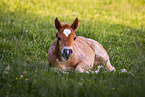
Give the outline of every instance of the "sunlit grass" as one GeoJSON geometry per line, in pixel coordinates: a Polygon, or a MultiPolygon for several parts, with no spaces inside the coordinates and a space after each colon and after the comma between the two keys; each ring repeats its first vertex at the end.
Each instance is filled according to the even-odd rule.
{"type": "Polygon", "coordinates": [[[145,1],[143,0],[75,0],[8,0],[2,0],[0,3],[0,95],[13,97],[22,96],[26,97],[33,96],[37,97],[38,96],[50,97],[65,96],[85,96],[89,97],[104,96],[143,96],[145,87],[145,44],[145,1]],[[47,53],[50,46],[55,39],[55,35],[54,20],[57,16],[61,22],[66,22],[70,24],[74,21],[75,17],[79,17],[79,27],[76,32],[76,34],[96,40],[101,43],[108,53],[112,64],[117,70],[117,72],[105,73],[105,67],[97,74],[92,74],[69,72],[69,74],[65,73],[58,73],[48,67],[47,60],[47,53]],[[127,70],[127,73],[120,73],[120,69],[124,68],[127,70]]]}

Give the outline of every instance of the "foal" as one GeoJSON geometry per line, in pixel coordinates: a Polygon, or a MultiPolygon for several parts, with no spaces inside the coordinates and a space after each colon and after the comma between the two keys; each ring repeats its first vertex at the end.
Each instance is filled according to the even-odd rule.
{"type": "Polygon", "coordinates": [[[76,37],[75,30],[77,29],[78,25],[78,18],[75,19],[71,26],[67,23],[60,23],[60,22],[56,17],[55,22],[55,27],[57,30],[56,35],[56,39],[50,47],[48,53],[48,61],[50,66],[58,68],[65,70],[73,69],[76,71],[82,72],[86,72],[86,70],[90,70],[91,69],[95,66],[100,64],[105,65],[105,68],[110,71],[114,70],[115,72],[115,68],[111,65],[109,58],[109,57],[106,51],[102,46],[102,45],[97,42],[97,41],[79,36],[76,37]]]}

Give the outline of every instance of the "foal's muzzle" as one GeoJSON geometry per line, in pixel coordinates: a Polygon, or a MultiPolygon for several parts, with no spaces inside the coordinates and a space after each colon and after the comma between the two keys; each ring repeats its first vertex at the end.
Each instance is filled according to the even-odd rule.
{"type": "Polygon", "coordinates": [[[64,48],[62,51],[62,57],[63,57],[67,60],[68,60],[70,56],[71,56],[73,52],[71,48],[64,48]]]}

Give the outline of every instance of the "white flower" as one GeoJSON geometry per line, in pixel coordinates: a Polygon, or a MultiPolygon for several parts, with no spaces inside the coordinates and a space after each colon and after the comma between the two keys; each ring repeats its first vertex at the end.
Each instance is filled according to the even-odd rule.
{"type": "Polygon", "coordinates": [[[124,73],[128,71],[125,69],[121,69],[121,73],[124,73]]]}

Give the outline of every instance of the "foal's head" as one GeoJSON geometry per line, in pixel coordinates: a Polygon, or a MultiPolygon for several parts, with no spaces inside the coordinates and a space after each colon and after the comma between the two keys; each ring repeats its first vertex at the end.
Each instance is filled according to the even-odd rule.
{"type": "Polygon", "coordinates": [[[78,25],[78,19],[77,17],[71,26],[69,24],[65,23],[60,23],[60,22],[56,17],[55,22],[55,26],[58,31],[56,33],[56,37],[59,42],[59,48],[61,52],[61,55],[63,59],[68,60],[71,55],[72,55],[73,51],[72,49],[73,49],[74,42],[76,38],[75,30],[77,29],[78,25]]]}

